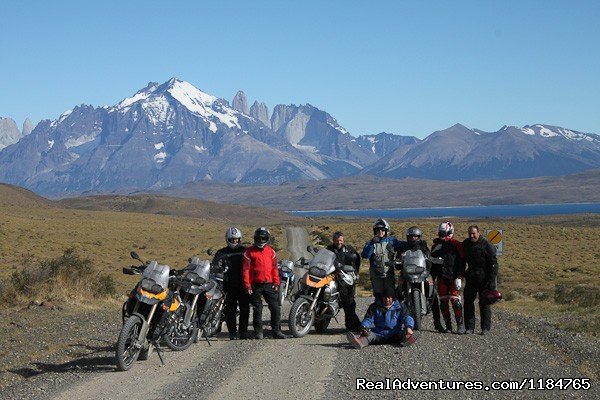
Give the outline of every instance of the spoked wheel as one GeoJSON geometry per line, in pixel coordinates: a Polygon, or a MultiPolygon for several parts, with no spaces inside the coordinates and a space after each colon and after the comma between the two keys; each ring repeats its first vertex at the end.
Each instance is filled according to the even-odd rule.
{"type": "Polygon", "coordinates": [[[314,310],[310,310],[310,304],[306,298],[298,298],[294,303],[290,311],[289,318],[289,327],[294,337],[304,337],[309,331],[314,322],[315,316],[314,310]]]}
{"type": "Polygon", "coordinates": [[[183,316],[174,321],[174,325],[164,337],[166,346],[174,351],[182,351],[188,349],[194,341],[198,333],[198,321],[196,317],[192,318],[192,321],[186,326],[183,316]]]}
{"type": "Polygon", "coordinates": [[[142,325],[142,321],[138,316],[134,315],[128,318],[123,326],[118,339],[116,353],[116,361],[118,370],[123,371],[129,370],[138,358],[142,349],[142,343],[140,343],[138,339],[142,325]]]}

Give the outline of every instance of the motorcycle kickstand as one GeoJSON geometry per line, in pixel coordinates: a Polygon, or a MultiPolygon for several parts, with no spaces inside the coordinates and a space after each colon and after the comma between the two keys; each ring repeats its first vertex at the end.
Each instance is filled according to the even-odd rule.
{"type": "Polygon", "coordinates": [[[157,355],[158,355],[162,365],[164,366],[165,365],[164,360],[162,354],[162,349],[156,344],[154,345],[157,355]]]}
{"type": "Polygon", "coordinates": [[[209,347],[213,345],[211,343],[209,339],[210,338],[206,335],[206,331],[204,328],[203,331],[203,335],[209,346],[209,347]]]}

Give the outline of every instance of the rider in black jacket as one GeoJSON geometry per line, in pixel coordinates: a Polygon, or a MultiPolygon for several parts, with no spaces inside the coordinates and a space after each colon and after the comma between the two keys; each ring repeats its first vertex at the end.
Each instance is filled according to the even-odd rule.
{"type": "MultiPolygon", "coordinates": [[[[359,331],[361,322],[356,313],[356,303],[355,299],[356,291],[356,283],[350,286],[340,281],[338,285],[340,296],[341,305],[344,311],[345,317],[345,326],[348,331],[359,331]]],[[[333,232],[333,244],[326,248],[335,253],[338,262],[342,265],[353,265],[357,278],[360,266],[360,255],[353,247],[344,243],[344,237],[342,232],[333,232]]]]}
{"type": "Polygon", "coordinates": [[[226,231],[226,238],[227,246],[217,251],[213,259],[213,265],[223,268],[227,265],[227,270],[224,277],[224,288],[226,295],[224,306],[224,312],[230,339],[234,340],[238,338],[238,331],[236,326],[237,312],[238,305],[240,310],[239,321],[239,338],[246,339],[250,337],[248,333],[249,309],[249,297],[244,288],[242,277],[242,266],[243,254],[247,249],[241,245],[242,234],[238,228],[232,227],[226,231]]]}
{"type": "Polygon", "coordinates": [[[468,233],[469,237],[463,241],[463,248],[465,256],[465,260],[468,265],[465,275],[466,281],[464,292],[465,301],[464,308],[464,313],[466,333],[474,333],[475,323],[474,302],[476,297],[479,296],[479,304],[481,319],[481,324],[482,334],[489,332],[491,328],[491,306],[485,302],[482,295],[485,290],[495,290],[498,271],[498,265],[495,247],[480,235],[479,229],[475,224],[468,227],[468,233]]]}

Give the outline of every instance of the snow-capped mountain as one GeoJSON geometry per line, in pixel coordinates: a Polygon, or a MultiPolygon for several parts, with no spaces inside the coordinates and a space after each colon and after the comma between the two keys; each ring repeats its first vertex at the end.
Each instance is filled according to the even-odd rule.
{"type": "MultiPolygon", "coordinates": [[[[187,82],[174,78],[162,84],[151,83],[143,89],[113,106],[96,108],[83,105],[67,111],[54,121],[42,121],[31,134],[16,145],[0,152],[0,180],[24,186],[45,194],[74,193],[167,187],[197,180],[215,180],[233,182],[276,184],[288,180],[333,178],[359,171],[363,166],[350,151],[340,154],[304,148],[286,137],[273,131],[262,122],[231,107],[227,101],[203,92],[187,82]]],[[[320,126],[316,122],[304,127],[304,136],[312,137],[320,126]]],[[[336,124],[329,129],[328,134],[349,136],[336,124]]],[[[327,113],[320,112],[319,117],[328,121],[333,120],[327,113]]]]}
{"type": "Polygon", "coordinates": [[[600,167],[600,136],[592,134],[578,132],[554,126],[538,124],[521,128],[505,126],[496,132],[486,132],[457,124],[445,130],[434,132],[422,141],[413,145],[399,148],[362,171],[361,173],[396,178],[411,177],[448,180],[503,179],[563,175],[600,167]]]}
{"type": "MultiPolygon", "coordinates": [[[[122,192],[173,187],[196,181],[215,181],[266,184],[278,184],[289,181],[337,178],[361,173],[393,178],[410,177],[452,180],[492,179],[561,175],[600,167],[600,136],[542,124],[519,128],[506,126],[495,132],[487,132],[458,125],[433,133],[423,140],[412,137],[384,133],[354,137],[331,115],[311,105],[275,105],[271,116],[265,103],[254,101],[251,107],[245,94],[238,91],[232,103],[202,91],[187,82],[173,78],[162,84],[150,83],[140,91],[112,106],[96,107],[81,105],[65,112],[55,120],[41,121],[30,134],[0,150],[0,181],[23,186],[45,195],[61,196],[66,194],[122,192]]],[[[18,131],[13,121],[10,129],[18,131]]]]}

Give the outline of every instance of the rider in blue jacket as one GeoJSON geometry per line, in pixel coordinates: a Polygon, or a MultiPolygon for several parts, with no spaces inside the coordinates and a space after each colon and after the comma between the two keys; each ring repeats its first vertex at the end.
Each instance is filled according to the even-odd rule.
{"type": "Polygon", "coordinates": [[[355,348],[360,349],[370,344],[391,343],[398,343],[403,346],[414,343],[413,331],[414,321],[410,315],[406,306],[395,299],[394,290],[390,288],[386,288],[382,298],[377,300],[369,306],[364,319],[361,324],[362,330],[360,335],[356,335],[351,332],[346,333],[349,341],[355,348]]]}
{"type": "Polygon", "coordinates": [[[390,227],[388,223],[385,219],[378,219],[373,226],[373,238],[366,243],[361,253],[361,257],[370,261],[370,268],[369,270],[373,293],[376,299],[381,298],[386,288],[394,289],[395,285],[394,268],[390,262],[393,257],[393,253],[407,250],[407,243],[399,240],[393,236],[389,236],[390,227]]]}

